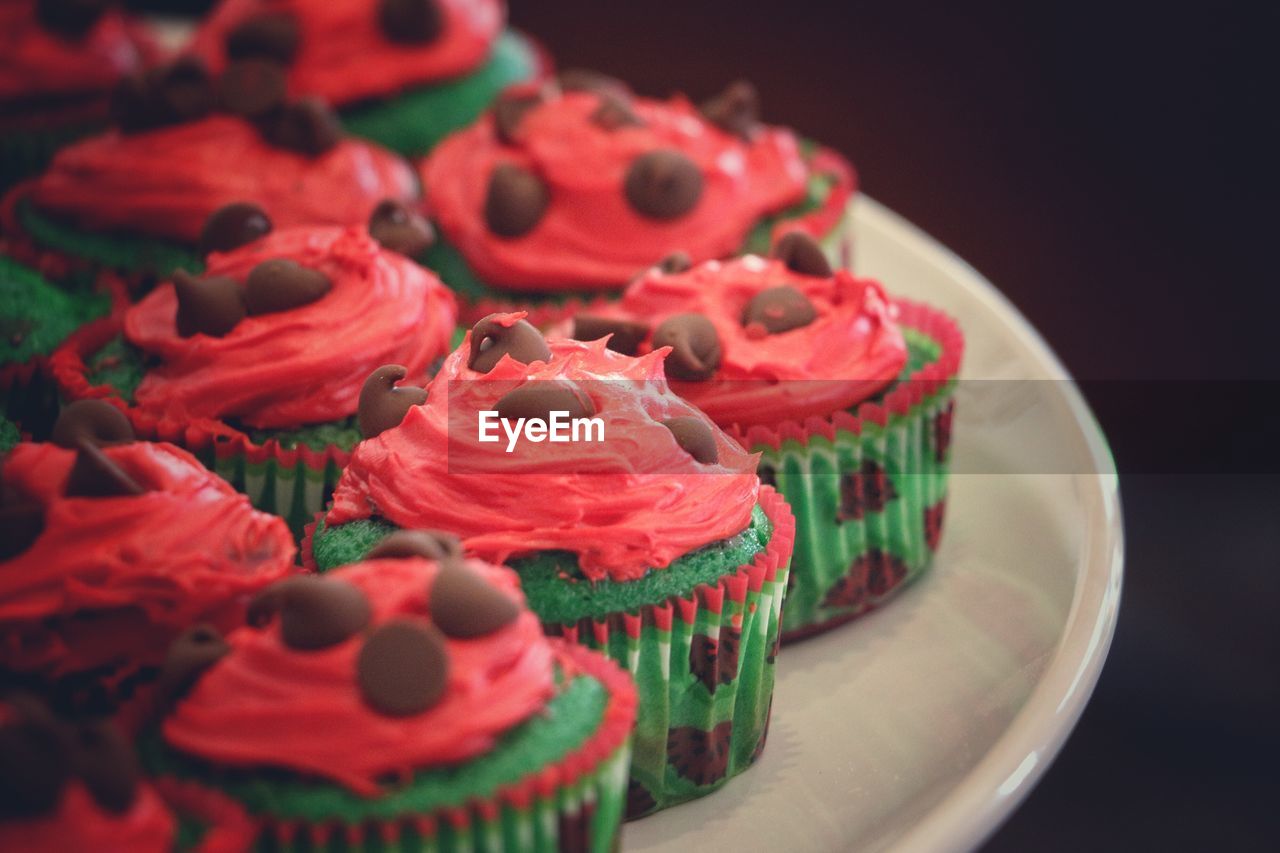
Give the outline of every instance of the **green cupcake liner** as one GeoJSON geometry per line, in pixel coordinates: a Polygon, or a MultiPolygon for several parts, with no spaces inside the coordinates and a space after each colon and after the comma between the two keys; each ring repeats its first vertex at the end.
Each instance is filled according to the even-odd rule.
{"type": "Polygon", "coordinates": [[[903,378],[878,399],[833,416],[734,431],[735,437],[748,449],[762,453],[759,471],[762,481],[776,485],[795,513],[797,534],[782,629],[784,642],[820,632],[866,613],[926,571],[939,544],[945,514],[955,382],[964,339],[950,318],[920,304],[899,302],[899,322],[909,343],[910,359],[903,378]]]}

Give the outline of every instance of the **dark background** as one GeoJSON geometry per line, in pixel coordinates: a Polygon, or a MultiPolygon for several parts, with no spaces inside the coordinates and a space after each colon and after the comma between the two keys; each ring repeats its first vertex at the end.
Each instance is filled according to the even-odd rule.
{"type": "Polygon", "coordinates": [[[1200,8],[1008,4],[747,2],[511,0],[513,22],[540,37],[564,66],[586,66],[622,76],[641,93],[707,96],[738,75],[749,77],[761,91],[765,119],[800,129],[854,158],[865,190],[952,248],[998,285],[1044,334],[1077,377],[1103,381],[1086,384],[1121,467],[1128,542],[1123,607],[1111,657],[1079,726],[1037,789],[988,844],[988,851],[1115,849],[1275,849],[1280,795],[1277,767],[1280,673],[1280,434],[1270,401],[1280,392],[1276,326],[1280,279],[1261,254],[1277,244],[1276,187],[1269,160],[1276,155],[1277,75],[1266,66],[1278,22],[1217,5],[1200,8]]]}

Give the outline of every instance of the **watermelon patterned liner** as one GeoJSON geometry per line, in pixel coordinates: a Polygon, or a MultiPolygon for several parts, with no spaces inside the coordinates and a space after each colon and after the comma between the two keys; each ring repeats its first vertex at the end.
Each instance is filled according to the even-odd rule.
{"type": "MultiPolygon", "coordinates": [[[[582,745],[559,761],[496,790],[489,798],[428,814],[408,814],[392,819],[351,823],[338,819],[325,823],[278,819],[265,815],[251,815],[258,849],[296,853],[388,850],[427,851],[434,853],[557,853],[562,850],[604,853],[615,850],[626,804],[627,770],[631,752],[629,736],[636,716],[636,699],[628,675],[610,660],[580,647],[557,641],[557,653],[568,668],[583,672],[604,684],[611,698],[595,731],[582,745]]],[[[225,814],[230,801],[226,794],[195,782],[165,777],[155,783],[163,796],[180,791],[185,809],[206,802],[205,812],[225,814]]]]}
{"type": "Polygon", "coordinates": [[[963,352],[963,335],[954,321],[945,314],[919,303],[897,301],[898,325],[928,339],[937,349],[937,357],[891,388],[882,399],[828,416],[730,431],[743,446],[761,454],[761,481],[774,483],[795,512],[797,533],[783,624],[783,640],[788,641],[819,633],[868,612],[926,571],[939,544],[945,512],[956,377],[963,352]]]}
{"type": "Polygon", "coordinates": [[[351,452],[334,444],[317,451],[304,445],[293,448],[285,447],[273,439],[259,444],[222,422],[214,420],[179,421],[166,417],[160,418],[130,406],[109,386],[91,384],[87,377],[87,360],[120,333],[120,318],[107,318],[82,326],[50,358],[50,370],[63,396],[70,401],[89,398],[106,399],[127,414],[139,439],[168,442],[188,450],[204,464],[249,498],[254,507],[283,517],[298,537],[304,528],[327,503],[351,452]]]}

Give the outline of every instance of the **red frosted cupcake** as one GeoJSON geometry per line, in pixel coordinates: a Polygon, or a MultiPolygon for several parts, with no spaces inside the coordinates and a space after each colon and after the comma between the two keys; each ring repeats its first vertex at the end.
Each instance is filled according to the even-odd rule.
{"type": "Polygon", "coordinates": [[[442,238],[427,257],[430,265],[470,299],[565,296],[617,291],[641,270],[675,250],[685,250],[696,262],[731,255],[768,243],[781,222],[812,231],[836,254],[845,234],[840,223],[855,182],[846,162],[799,140],[792,131],[758,122],[753,89],[741,83],[699,108],[680,96],[664,101],[634,96],[620,82],[581,73],[562,77],[558,86],[512,88],[477,123],[445,140],[419,169],[442,238]]]}
{"type": "Polygon", "coordinates": [[[170,639],[198,621],[230,626],[242,619],[248,596],[293,571],[295,550],[286,526],[278,518],[252,510],[247,500],[186,452],[170,445],[135,442],[124,415],[106,403],[87,401],[68,406],[55,426],[52,444],[19,443],[4,459],[0,544],[0,668],[7,683],[27,683],[52,690],[60,705],[106,711],[129,697],[140,684],[150,681],[170,639]]]}
{"type": "MultiPolygon", "coordinates": [[[[321,508],[359,435],[356,416],[362,386],[370,371],[386,363],[401,365],[405,375],[419,382],[447,351],[456,320],[455,298],[431,273],[374,239],[367,227],[284,227],[230,251],[211,253],[203,278],[182,273],[160,285],[124,315],[122,323],[108,321],[86,329],[55,354],[50,368],[69,398],[109,397],[123,405],[141,435],[173,442],[189,449],[263,507],[285,517],[299,528],[321,508]]],[[[411,249],[429,238],[425,223],[394,203],[382,206],[369,227],[390,245],[411,249]]]]}

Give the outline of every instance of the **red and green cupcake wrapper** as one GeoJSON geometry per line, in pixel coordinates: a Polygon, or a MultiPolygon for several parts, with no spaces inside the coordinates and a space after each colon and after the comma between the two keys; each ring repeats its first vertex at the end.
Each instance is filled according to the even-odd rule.
{"type": "Polygon", "coordinates": [[[925,363],[878,400],[827,416],[735,430],[731,433],[746,448],[761,453],[761,480],[774,483],[796,513],[796,540],[783,623],[783,640],[792,640],[827,630],[871,610],[926,571],[940,542],[946,504],[955,385],[963,349],[963,336],[952,318],[923,304],[898,301],[899,323],[911,347],[925,363]]]}
{"type": "Polygon", "coordinates": [[[150,783],[172,811],[180,826],[175,845],[176,850],[194,853],[238,853],[251,849],[256,833],[256,825],[241,806],[230,798],[191,782],[174,778],[158,779],[150,783]],[[182,827],[191,827],[197,830],[189,836],[182,827]]]}
{"type": "MultiPolygon", "coordinates": [[[[324,823],[275,818],[264,814],[252,815],[256,847],[286,853],[310,851],[429,850],[440,853],[483,851],[496,853],[552,853],[569,850],[605,853],[616,849],[626,803],[631,728],[636,716],[636,696],[626,672],[604,657],[568,643],[557,643],[557,653],[564,664],[603,683],[611,697],[596,729],[584,743],[557,762],[503,786],[487,798],[428,814],[407,814],[392,818],[351,823],[338,818],[324,823]]],[[[202,793],[212,805],[228,795],[189,780],[179,783],[186,788],[188,803],[199,802],[202,793]]],[[[161,791],[171,790],[169,778],[160,780],[161,791]]]]}

